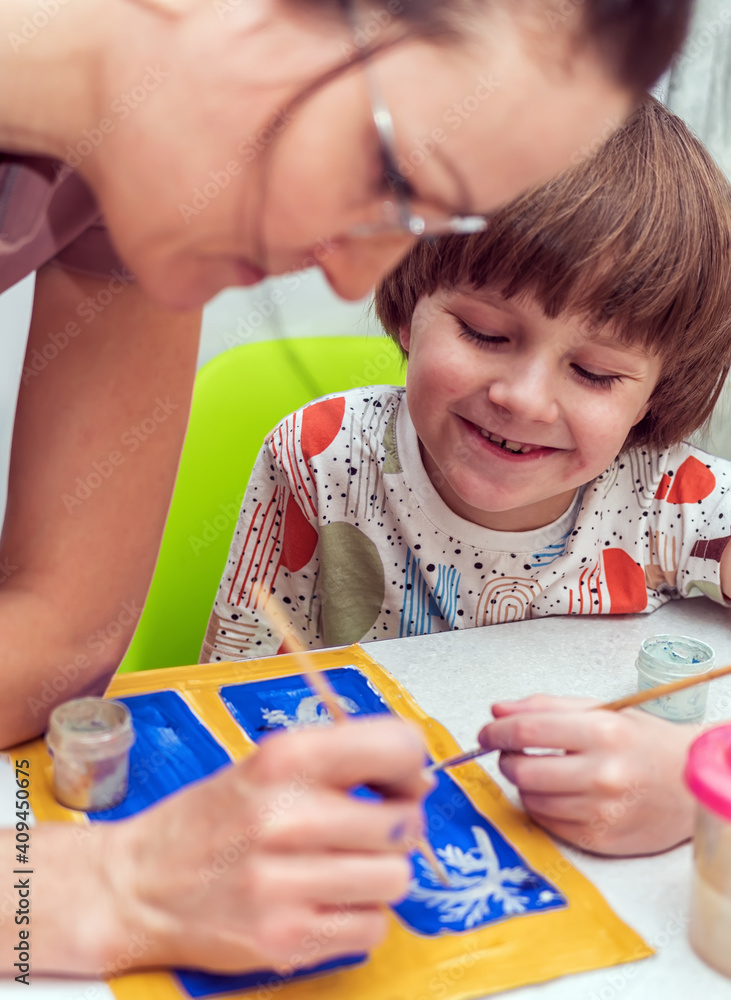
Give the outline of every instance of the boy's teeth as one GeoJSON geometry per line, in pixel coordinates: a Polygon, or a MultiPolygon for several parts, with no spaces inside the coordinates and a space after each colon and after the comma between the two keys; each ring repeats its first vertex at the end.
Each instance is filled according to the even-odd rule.
{"type": "Polygon", "coordinates": [[[505,439],[501,436],[485,430],[481,429],[482,436],[497,444],[501,447],[514,453],[527,453],[535,449],[530,445],[524,445],[519,442],[511,441],[505,439]]]}

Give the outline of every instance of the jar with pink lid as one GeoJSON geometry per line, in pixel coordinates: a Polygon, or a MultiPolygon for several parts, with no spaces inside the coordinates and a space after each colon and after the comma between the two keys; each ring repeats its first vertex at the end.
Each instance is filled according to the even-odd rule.
{"type": "Polygon", "coordinates": [[[697,813],[694,843],[694,875],[689,934],[692,947],[704,961],[721,973],[731,978],[731,723],[706,731],[691,745],[685,772],[686,783],[697,800],[697,813]]]}

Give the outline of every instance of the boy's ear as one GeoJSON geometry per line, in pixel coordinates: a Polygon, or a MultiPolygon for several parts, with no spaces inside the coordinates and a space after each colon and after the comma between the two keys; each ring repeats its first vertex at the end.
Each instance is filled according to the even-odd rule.
{"type": "Polygon", "coordinates": [[[638,423],[642,421],[649,411],[650,407],[651,399],[649,399],[640,410],[638,414],[632,423],[632,427],[636,426],[638,423]]]}
{"type": "Polygon", "coordinates": [[[408,352],[410,346],[411,334],[411,323],[399,326],[399,338],[401,346],[404,351],[408,352]]]}

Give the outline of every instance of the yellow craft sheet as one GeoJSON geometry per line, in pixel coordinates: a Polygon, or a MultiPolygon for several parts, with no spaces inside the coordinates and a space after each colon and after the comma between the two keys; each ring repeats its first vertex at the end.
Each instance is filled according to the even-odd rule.
{"type": "MultiPolygon", "coordinates": [[[[549,839],[523,812],[511,805],[482,768],[472,761],[450,772],[479,812],[485,815],[532,867],[549,879],[570,901],[565,909],[520,915],[471,930],[435,936],[421,936],[391,917],[388,935],[364,965],[320,976],[223,994],[229,1000],[277,997],[292,1000],[465,1000],[574,973],[636,960],[653,954],[653,950],[612,911],[600,893],[562,856],[549,839]]],[[[261,660],[182,667],[117,676],[109,687],[109,697],[119,697],[167,689],[176,690],[235,759],[255,750],[217,694],[220,686],[303,672],[302,655],[309,661],[308,670],[318,670],[353,665],[366,675],[396,713],[420,725],[432,758],[441,759],[460,750],[445,728],[422,711],[406,690],[358,645],[339,650],[277,656],[261,660]]],[[[34,777],[31,799],[36,818],[88,823],[85,816],[59,806],[52,797],[50,762],[42,739],[23,747],[23,756],[31,758],[34,777]]],[[[109,982],[118,1000],[177,1000],[188,995],[172,974],[164,971],[128,974],[109,982]]]]}

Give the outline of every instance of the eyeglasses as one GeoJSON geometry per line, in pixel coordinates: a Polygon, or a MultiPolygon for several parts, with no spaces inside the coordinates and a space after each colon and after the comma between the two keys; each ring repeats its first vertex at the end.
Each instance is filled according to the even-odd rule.
{"type": "Polygon", "coordinates": [[[448,234],[470,234],[484,231],[488,225],[487,219],[478,215],[442,215],[426,216],[413,211],[411,203],[412,187],[398,165],[395,133],[392,115],[369,64],[365,63],[364,68],[372,115],[376,130],[386,182],[393,194],[393,199],[382,202],[382,217],[380,221],[361,224],[351,229],[348,236],[360,238],[392,233],[401,233],[418,237],[433,238],[448,234]]]}

